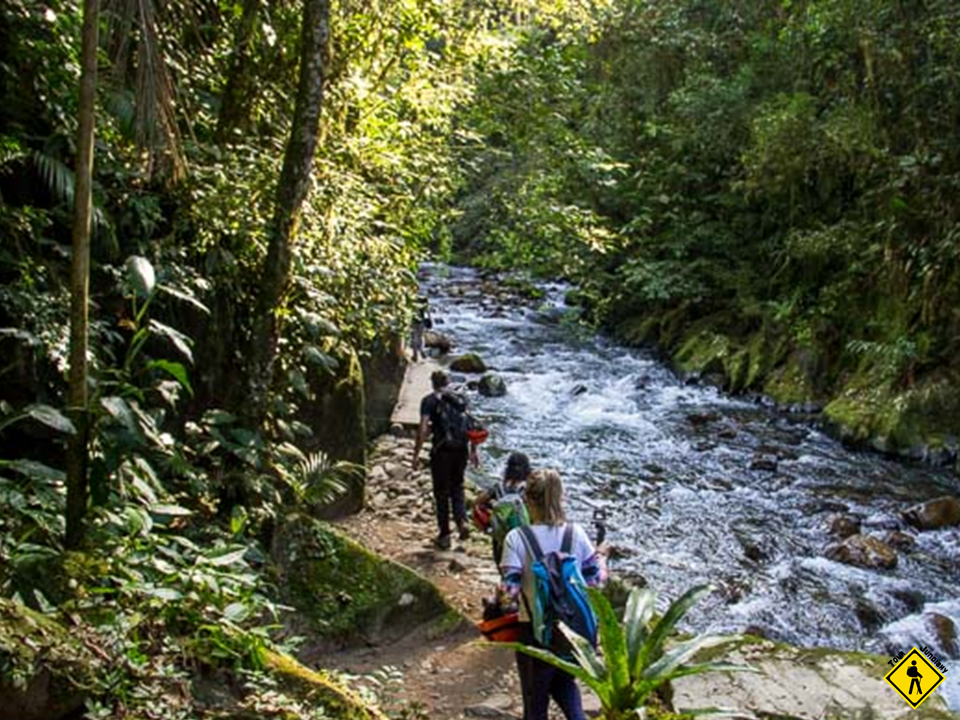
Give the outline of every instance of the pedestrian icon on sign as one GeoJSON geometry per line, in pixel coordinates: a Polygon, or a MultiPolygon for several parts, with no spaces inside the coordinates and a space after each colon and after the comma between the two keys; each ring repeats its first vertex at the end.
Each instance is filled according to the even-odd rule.
{"type": "Polygon", "coordinates": [[[912,666],[906,669],[906,675],[911,678],[910,686],[907,694],[913,694],[913,690],[914,684],[916,684],[917,692],[922,695],[922,691],[920,687],[920,680],[922,676],[916,666],[918,661],[914,660],[912,662],[912,666]]]}

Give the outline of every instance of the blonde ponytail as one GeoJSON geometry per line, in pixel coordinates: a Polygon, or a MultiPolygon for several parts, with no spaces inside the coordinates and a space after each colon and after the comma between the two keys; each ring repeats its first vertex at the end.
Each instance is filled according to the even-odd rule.
{"type": "Polygon", "coordinates": [[[566,521],[565,513],[563,507],[563,489],[561,479],[558,471],[554,469],[537,469],[529,476],[525,493],[525,498],[531,513],[533,522],[553,526],[563,525],[566,521]]]}

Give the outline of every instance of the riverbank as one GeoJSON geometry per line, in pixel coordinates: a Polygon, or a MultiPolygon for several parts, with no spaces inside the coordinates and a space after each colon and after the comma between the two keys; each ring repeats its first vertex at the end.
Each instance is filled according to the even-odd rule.
{"type": "MultiPolygon", "coordinates": [[[[481,598],[490,593],[498,580],[487,538],[476,534],[444,553],[431,549],[434,526],[428,471],[409,472],[413,441],[386,435],[377,439],[371,451],[367,507],[360,513],[337,522],[338,527],[370,550],[409,567],[434,583],[464,618],[461,624],[435,636],[418,629],[396,643],[367,645],[331,653],[306,647],[301,659],[359,677],[359,683],[374,684],[371,677],[390,678],[388,710],[407,712],[404,717],[437,720],[462,720],[469,718],[521,719],[522,705],[511,653],[481,644],[473,625],[482,614],[481,598]]],[[[731,707],[749,716],[801,718],[807,720],[869,716],[875,720],[911,717],[942,720],[949,717],[939,696],[930,699],[915,712],[883,681],[887,658],[824,649],[804,650],[756,638],[744,640],[733,659],[749,662],[761,671],[754,675],[717,674],[682,680],[676,687],[676,704],[686,708],[717,706],[731,707]]],[[[599,711],[597,700],[588,696],[585,703],[592,715],[599,711]]]]}

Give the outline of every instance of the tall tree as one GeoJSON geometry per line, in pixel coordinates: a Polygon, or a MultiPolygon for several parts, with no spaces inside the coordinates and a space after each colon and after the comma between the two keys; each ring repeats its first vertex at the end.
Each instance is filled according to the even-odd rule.
{"type": "Polygon", "coordinates": [[[90,243],[92,208],[92,176],[94,144],[99,8],[99,0],[85,0],[83,14],[81,76],[78,111],[79,118],[72,241],[70,349],[68,403],[77,432],[71,437],[68,450],[67,478],[66,545],[75,548],[82,540],[88,493],[87,474],[88,402],[88,315],[90,243]]]}
{"type": "Polygon", "coordinates": [[[292,257],[292,251],[302,207],[308,193],[319,132],[319,121],[324,91],[324,74],[327,56],[330,12],[329,0],[304,0],[299,79],[294,116],[277,189],[274,212],[269,231],[268,251],[262,267],[260,288],[255,307],[250,358],[247,370],[250,393],[247,412],[249,421],[258,424],[265,418],[268,392],[272,382],[279,332],[278,312],[288,288],[292,257]]]}

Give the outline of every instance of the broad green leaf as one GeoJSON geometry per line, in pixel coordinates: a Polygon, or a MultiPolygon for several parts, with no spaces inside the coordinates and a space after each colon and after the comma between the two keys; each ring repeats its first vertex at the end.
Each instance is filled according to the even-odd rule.
{"type": "Polygon", "coordinates": [[[60,483],[65,481],[65,473],[62,471],[39,462],[28,460],[16,460],[3,464],[33,480],[39,480],[51,483],[60,483]]]}
{"type": "Polygon", "coordinates": [[[162,292],[187,303],[188,303],[205,314],[209,315],[210,311],[203,303],[199,301],[193,293],[187,290],[178,289],[164,284],[160,284],[157,289],[162,292]]]}
{"type": "Polygon", "coordinates": [[[70,420],[58,410],[50,406],[42,404],[33,404],[24,409],[24,415],[25,415],[55,430],[71,435],[76,433],[76,428],[70,420]]]}
{"type": "Polygon", "coordinates": [[[655,660],[662,652],[662,648],[665,641],[672,632],[679,621],[700,598],[713,590],[711,585],[700,585],[692,588],[671,604],[668,610],[656,624],[645,642],[640,654],[640,665],[644,668],[655,660]]]}
{"type": "Polygon", "coordinates": [[[237,602],[229,604],[225,609],[223,613],[225,618],[235,623],[241,623],[250,616],[250,610],[248,606],[242,603],[237,602]]]}
{"type": "Polygon", "coordinates": [[[149,297],[153,292],[156,285],[156,277],[154,269],[151,263],[147,259],[140,256],[129,256],[125,263],[125,268],[128,280],[139,297],[149,297]]]}
{"type": "Polygon", "coordinates": [[[190,510],[177,505],[169,504],[154,504],[149,507],[149,511],[153,513],[176,517],[183,517],[193,515],[193,511],[190,510]]]}
{"type": "Polygon", "coordinates": [[[224,410],[218,409],[213,409],[205,412],[202,418],[201,423],[208,425],[221,425],[230,424],[236,422],[237,418],[236,416],[224,410]]]}
{"type": "Polygon", "coordinates": [[[631,674],[637,676],[640,671],[639,665],[642,647],[648,635],[648,625],[655,611],[655,593],[649,588],[634,588],[629,595],[623,619],[626,632],[626,638],[631,674]]]}
{"type": "Polygon", "coordinates": [[[191,350],[192,341],[189,337],[177,330],[169,326],[152,319],[150,319],[149,326],[151,332],[168,339],[181,354],[192,364],[193,360],[192,349],[191,350]]]}
{"type": "Polygon", "coordinates": [[[247,548],[232,550],[228,550],[219,554],[206,555],[205,558],[211,565],[220,566],[230,565],[242,561],[247,552],[247,548]]]}
{"type": "Polygon", "coordinates": [[[175,379],[188,393],[192,397],[194,393],[191,386],[187,369],[180,363],[170,361],[161,359],[152,361],[148,364],[148,368],[159,370],[166,373],[175,379]]]}

